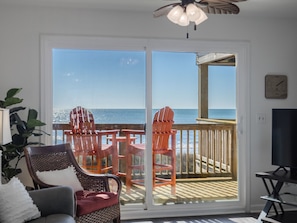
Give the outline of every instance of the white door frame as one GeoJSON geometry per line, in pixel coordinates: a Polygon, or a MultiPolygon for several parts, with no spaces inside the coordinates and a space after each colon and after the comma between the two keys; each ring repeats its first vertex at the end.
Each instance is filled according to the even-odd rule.
{"type": "MultiPolygon", "coordinates": [[[[209,53],[209,52],[232,53],[236,55],[236,104],[238,127],[237,141],[238,161],[239,166],[238,171],[239,199],[235,201],[194,204],[157,206],[153,205],[152,195],[151,197],[152,185],[151,181],[147,180],[147,197],[145,205],[125,206],[121,207],[122,213],[121,212],[122,219],[137,218],[142,218],[186,216],[250,212],[250,187],[248,179],[250,179],[250,92],[250,46],[249,42],[239,41],[208,41],[190,40],[150,39],[118,38],[74,36],[41,35],[41,78],[40,89],[41,99],[40,103],[41,107],[41,120],[45,120],[47,124],[43,129],[47,132],[52,132],[52,88],[52,48],[59,48],[84,49],[98,49],[137,50],[141,49],[147,52],[146,102],[147,122],[149,124],[152,118],[152,81],[151,68],[152,66],[151,51],[196,52],[209,53]]],[[[52,137],[44,136],[43,140],[45,144],[52,144],[52,137]]],[[[148,148],[151,148],[151,134],[147,135],[148,148]]],[[[151,125],[147,125],[147,133],[151,132],[151,125]]],[[[146,150],[147,157],[151,157],[149,150],[146,150]]],[[[148,169],[151,164],[151,160],[147,160],[148,169]]],[[[147,179],[150,179],[151,175],[147,175],[147,179]]]]}

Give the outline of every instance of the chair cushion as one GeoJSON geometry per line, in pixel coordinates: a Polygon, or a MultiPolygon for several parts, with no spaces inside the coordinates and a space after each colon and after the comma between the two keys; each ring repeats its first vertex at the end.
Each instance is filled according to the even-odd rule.
{"type": "Polygon", "coordinates": [[[39,218],[28,222],[29,223],[75,223],[75,221],[73,217],[65,214],[53,214],[48,216],[39,218]]]}
{"type": "Polygon", "coordinates": [[[79,216],[91,213],[91,212],[115,205],[119,203],[118,196],[116,193],[108,192],[102,192],[82,191],[78,191],[74,194],[76,195],[77,207],[77,211],[76,215],[79,216]]]}

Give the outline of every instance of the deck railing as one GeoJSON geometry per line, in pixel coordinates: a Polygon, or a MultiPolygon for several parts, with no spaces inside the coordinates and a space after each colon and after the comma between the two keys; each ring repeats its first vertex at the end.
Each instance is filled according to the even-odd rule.
{"type": "MultiPolygon", "coordinates": [[[[198,120],[196,124],[174,124],[173,128],[177,130],[176,140],[177,168],[176,173],[178,178],[214,177],[227,176],[237,180],[237,156],[236,133],[236,123],[232,121],[207,120],[198,120]]],[[[144,124],[96,124],[96,129],[100,130],[117,129],[144,129],[144,124]]],[[[53,124],[53,143],[56,144],[66,141],[63,134],[65,130],[70,130],[69,124],[53,124]]],[[[142,141],[146,140],[143,138],[138,138],[138,140],[142,141]]]]}

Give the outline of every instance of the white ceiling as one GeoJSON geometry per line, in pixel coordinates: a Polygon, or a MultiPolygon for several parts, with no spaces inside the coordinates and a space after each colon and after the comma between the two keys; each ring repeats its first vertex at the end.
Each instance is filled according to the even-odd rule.
{"type": "MultiPolygon", "coordinates": [[[[32,4],[40,6],[66,7],[85,8],[95,8],[107,10],[139,11],[140,12],[152,12],[156,9],[165,5],[181,1],[179,0],[0,0],[0,4],[11,4],[26,5],[31,6],[32,4]]],[[[260,17],[297,18],[297,0],[246,0],[248,1],[237,3],[237,4],[241,10],[239,14],[241,16],[258,16],[260,17]]]]}

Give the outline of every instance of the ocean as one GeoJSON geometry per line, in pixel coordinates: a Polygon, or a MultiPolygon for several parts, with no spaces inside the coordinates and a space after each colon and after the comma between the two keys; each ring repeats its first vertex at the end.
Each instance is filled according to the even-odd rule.
{"type": "MultiPolygon", "coordinates": [[[[138,124],[145,123],[145,109],[89,109],[93,114],[96,123],[105,124],[138,124]]],[[[196,119],[198,116],[198,109],[174,109],[174,124],[192,124],[196,123],[196,119]]],[[[209,109],[209,118],[216,119],[236,119],[236,109],[209,109]]],[[[53,123],[69,123],[69,114],[71,109],[55,109],[53,115],[53,123]]],[[[156,111],[158,110],[153,110],[153,115],[156,111]]]]}

